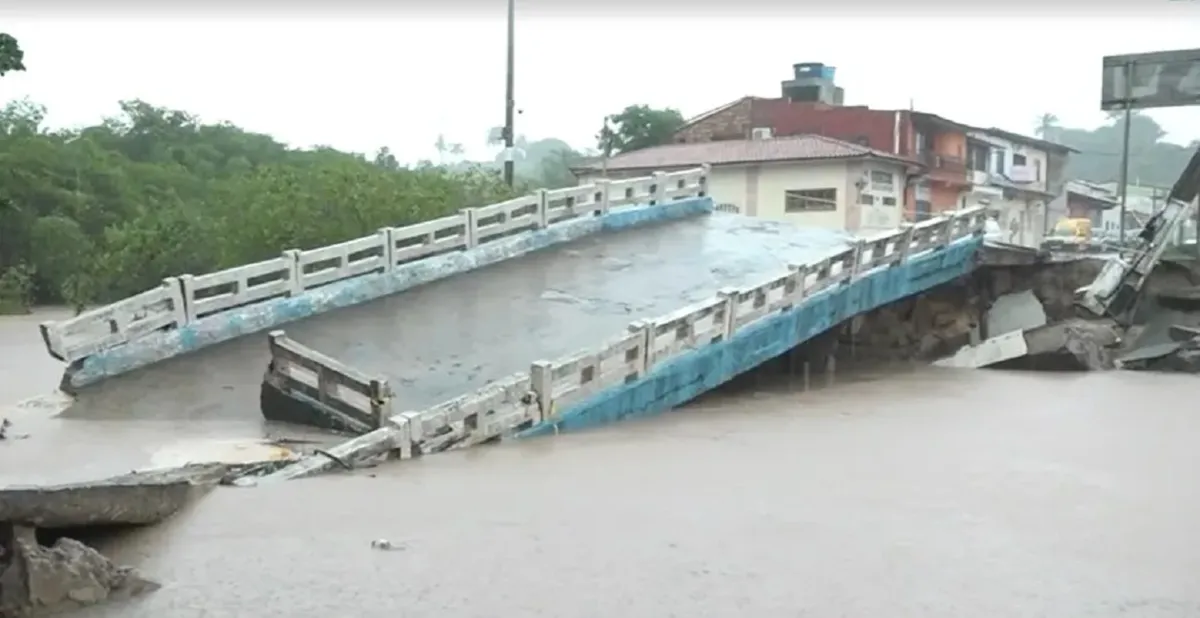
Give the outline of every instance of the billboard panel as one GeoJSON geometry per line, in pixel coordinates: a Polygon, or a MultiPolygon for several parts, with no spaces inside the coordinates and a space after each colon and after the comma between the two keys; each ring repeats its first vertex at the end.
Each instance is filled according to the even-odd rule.
{"type": "Polygon", "coordinates": [[[1130,109],[1141,109],[1200,105],[1200,49],[1191,49],[1104,57],[1103,62],[1101,110],[1124,110],[1128,103],[1130,109]]]}

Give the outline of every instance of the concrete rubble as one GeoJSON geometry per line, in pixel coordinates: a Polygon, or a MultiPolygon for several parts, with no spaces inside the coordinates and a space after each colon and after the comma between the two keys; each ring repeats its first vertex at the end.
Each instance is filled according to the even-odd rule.
{"type": "Polygon", "coordinates": [[[46,612],[55,613],[97,604],[105,601],[125,599],[159,589],[159,584],[142,576],[136,569],[116,565],[97,551],[74,539],[60,538],[50,548],[39,544],[33,527],[0,523],[0,616],[16,618],[46,612]]]}
{"type": "Polygon", "coordinates": [[[258,469],[270,472],[295,458],[266,462],[214,462],[182,465],[130,473],[104,479],[46,486],[13,486],[0,488],[0,616],[14,618],[44,613],[53,613],[151,592],[160,586],[131,567],[116,565],[96,550],[69,536],[72,530],[156,524],[174,515],[199,495],[234,476],[258,469]],[[64,535],[48,547],[38,543],[37,529],[64,535]]]}

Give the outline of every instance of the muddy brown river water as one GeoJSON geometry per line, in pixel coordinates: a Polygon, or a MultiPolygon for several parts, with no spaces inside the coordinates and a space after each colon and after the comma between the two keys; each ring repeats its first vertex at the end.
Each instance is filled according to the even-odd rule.
{"type": "MultiPolygon", "coordinates": [[[[353,475],[333,476],[250,489],[220,488],[164,525],[125,535],[102,546],[115,560],[136,565],[164,583],[163,589],[135,601],[91,609],[80,616],[134,618],[353,616],[551,617],[686,616],[945,618],[1200,616],[1200,413],[1195,404],[1200,385],[1194,377],[1126,373],[1046,374],[928,369],[866,376],[805,394],[786,376],[763,376],[667,415],[586,432],[429,457],[353,475]],[[398,550],[374,551],[371,540],[388,538],[398,550]]],[[[11,400],[48,391],[59,371],[42,350],[31,320],[0,319],[1,393],[11,400]]],[[[121,440],[98,423],[85,432],[89,441],[121,440]]],[[[155,431],[189,431],[173,424],[155,431]]]]}

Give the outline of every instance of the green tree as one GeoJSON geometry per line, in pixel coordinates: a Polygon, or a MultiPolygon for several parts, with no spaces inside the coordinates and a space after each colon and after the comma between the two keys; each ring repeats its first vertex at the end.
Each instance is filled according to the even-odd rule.
{"type": "Polygon", "coordinates": [[[684,124],[684,118],[678,110],[671,108],[655,109],[645,105],[630,105],[618,113],[606,117],[602,128],[597,137],[599,148],[606,156],[642,149],[669,143],[673,134],[684,124]]]}
{"type": "Polygon", "coordinates": [[[1037,127],[1035,130],[1035,134],[1042,139],[1050,141],[1054,141],[1060,126],[1060,121],[1056,114],[1050,113],[1045,113],[1040,115],[1037,121],[1037,127]]]}
{"type": "MultiPolygon", "coordinates": [[[[1124,111],[1110,115],[1107,123],[1093,130],[1057,126],[1055,122],[1050,123],[1050,134],[1039,133],[1044,137],[1080,151],[1071,155],[1066,172],[1067,177],[1098,182],[1119,182],[1124,127],[1124,111]]],[[[1200,143],[1194,142],[1188,146],[1163,141],[1166,133],[1161,126],[1148,115],[1135,111],[1130,116],[1129,167],[1129,182],[1165,187],[1173,185],[1200,143]]],[[[1053,114],[1045,114],[1038,120],[1040,130],[1048,117],[1057,122],[1053,114]]]]}
{"type": "Polygon", "coordinates": [[[0,32],[0,76],[3,76],[10,72],[20,72],[26,70],[24,63],[24,53],[17,40],[12,36],[6,33],[0,32]]]}
{"type": "Polygon", "coordinates": [[[292,149],[268,136],[245,131],[229,123],[206,123],[186,112],[135,100],[121,102],[119,115],[75,131],[53,131],[44,126],[45,108],[28,101],[12,102],[0,110],[0,310],[21,310],[32,302],[84,305],[110,301],[156,286],[165,277],[188,273],[198,274],[278,255],[285,248],[311,248],[371,233],[379,227],[401,225],[453,213],[462,208],[501,201],[515,195],[494,169],[463,163],[450,168],[430,165],[404,167],[386,147],[370,157],[325,147],[292,149]]]}

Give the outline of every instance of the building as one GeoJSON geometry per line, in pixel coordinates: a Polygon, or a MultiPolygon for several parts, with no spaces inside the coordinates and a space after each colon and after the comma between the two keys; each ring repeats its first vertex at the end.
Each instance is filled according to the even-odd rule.
{"type": "MultiPolygon", "coordinates": [[[[1043,180],[1036,184],[1052,194],[1061,186],[1068,148],[995,129],[979,129],[932,114],[910,110],[878,110],[863,106],[843,106],[844,92],[834,84],[835,69],[818,63],[794,64],[792,78],[782,83],[780,98],[744,97],[688,120],[674,136],[674,142],[688,143],[785,137],[804,134],[822,135],[865,146],[899,157],[919,161],[926,172],[909,184],[904,201],[908,220],[921,220],[935,214],[965,206],[979,179],[989,200],[997,197],[985,187],[1000,188],[1000,198],[1007,187],[1014,201],[1025,204],[1029,186],[1019,180],[997,187],[1007,174],[974,175],[968,167],[968,134],[984,134],[996,143],[997,150],[1005,143],[1005,172],[1012,170],[1011,160],[1044,159],[1043,180]],[[1034,155],[1024,151],[1035,150],[1044,154],[1034,155]]],[[[1023,236],[1037,237],[1042,226],[1036,215],[1025,215],[1023,236]]],[[[1044,203],[1045,197],[1038,193],[1029,193],[1029,203],[1044,203]]],[[[991,153],[986,160],[993,161],[997,155],[991,153]]]]}
{"type": "MultiPolygon", "coordinates": [[[[1118,237],[1119,205],[1117,195],[1102,185],[1080,180],[1072,180],[1065,183],[1064,189],[1061,194],[1049,203],[1049,224],[1051,228],[1060,220],[1085,218],[1092,222],[1093,235],[1118,237]]],[[[1134,230],[1142,226],[1135,218],[1127,217],[1127,230],[1134,230]]]]}
{"type": "Polygon", "coordinates": [[[993,128],[967,131],[967,165],[970,175],[970,188],[963,197],[963,206],[984,206],[1000,225],[1007,243],[1037,246],[1058,219],[1052,219],[1048,209],[1050,202],[1062,193],[1063,171],[1068,156],[1073,150],[1062,145],[993,128]]]}
{"type": "Polygon", "coordinates": [[[802,225],[864,233],[898,227],[903,220],[902,204],[910,179],[919,175],[923,169],[916,162],[860,145],[821,136],[798,135],[780,138],[745,139],[671,144],[625,153],[609,159],[602,169],[596,165],[573,168],[581,184],[590,183],[605,174],[611,178],[634,177],[710,164],[709,191],[719,209],[802,225]]]}
{"type": "MultiPolygon", "coordinates": [[[[1125,217],[1127,236],[1130,229],[1136,232],[1141,229],[1150,216],[1165,207],[1171,188],[1134,184],[1128,184],[1126,188],[1126,213],[1125,217]]],[[[1117,238],[1120,234],[1120,207],[1104,211],[1101,217],[1101,228],[1106,236],[1117,238]]],[[[1112,194],[1112,199],[1119,205],[1120,199],[1119,195],[1120,185],[1115,181],[1105,183],[1091,183],[1112,194]]],[[[1194,221],[1189,221],[1180,227],[1182,234],[1194,234],[1194,221]]]]}

